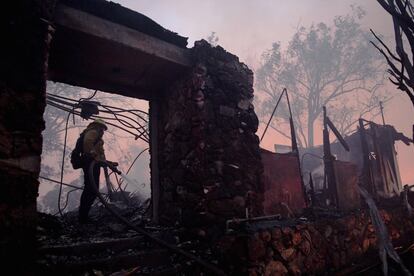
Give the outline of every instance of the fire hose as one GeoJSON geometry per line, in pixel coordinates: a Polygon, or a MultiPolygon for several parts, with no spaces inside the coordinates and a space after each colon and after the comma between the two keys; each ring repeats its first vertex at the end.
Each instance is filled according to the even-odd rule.
{"type": "Polygon", "coordinates": [[[141,228],[133,224],[128,220],[118,213],[104,198],[99,191],[94,179],[93,170],[95,165],[103,167],[108,167],[116,173],[121,174],[121,172],[114,166],[109,163],[105,162],[100,162],[92,161],[89,167],[88,172],[89,179],[92,187],[98,198],[107,210],[120,221],[128,227],[137,232],[148,238],[158,244],[168,249],[193,261],[217,275],[226,275],[222,270],[215,266],[203,260],[196,256],[173,245],[168,243],[161,239],[153,236],[148,232],[141,228]]]}

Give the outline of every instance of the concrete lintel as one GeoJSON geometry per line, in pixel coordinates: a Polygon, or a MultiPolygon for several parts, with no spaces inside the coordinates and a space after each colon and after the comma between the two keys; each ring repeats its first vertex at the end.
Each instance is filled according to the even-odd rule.
{"type": "Polygon", "coordinates": [[[98,17],[82,11],[60,4],[57,7],[55,17],[55,23],[70,29],[81,32],[104,39],[116,42],[137,50],[169,61],[186,67],[191,66],[191,61],[188,50],[181,48],[169,43],[124,26],[98,17]]]}

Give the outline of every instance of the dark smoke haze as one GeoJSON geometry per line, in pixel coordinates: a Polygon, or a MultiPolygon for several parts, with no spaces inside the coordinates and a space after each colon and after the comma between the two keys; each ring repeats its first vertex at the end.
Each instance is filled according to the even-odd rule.
{"type": "MultiPolygon", "coordinates": [[[[329,24],[335,16],[348,14],[351,10],[351,5],[358,5],[365,9],[367,13],[362,22],[364,28],[371,28],[392,41],[392,24],[390,16],[383,10],[375,0],[350,1],[346,0],[321,0],[267,1],[233,0],[221,1],[217,0],[201,1],[179,0],[175,1],[161,0],[156,1],[148,0],[135,1],[131,0],[116,0],[122,5],[146,15],[165,27],[184,36],[189,37],[189,48],[197,40],[208,37],[212,32],[216,32],[219,39],[218,44],[235,54],[253,70],[257,69],[260,64],[260,58],[263,51],[270,48],[273,42],[281,41],[282,47],[286,47],[288,42],[299,26],[309,26],[313,23],[324,22],[329,24]]],[[[387,91],[395,97],[385,108],[385,114],[386,122],[393,125],[399,130],[410,136],[414,115],[414,110],[407,97],[391,85],[387,85],[387,91]]],[[[411,169],[411,160],[414,155],[413,146],[407,147],[401,143],[397,143],[403,183],[414,183],[414,173],[411,169]]],[[[264,148],[272,149],[274,143],[287,143],[270,131],[262,144],[264,148]]],[[[316,144],[321,143],[320,135],[316,135],[316,144]]],[[[260,134],[264,127],[258,130],[260,134]]]]}

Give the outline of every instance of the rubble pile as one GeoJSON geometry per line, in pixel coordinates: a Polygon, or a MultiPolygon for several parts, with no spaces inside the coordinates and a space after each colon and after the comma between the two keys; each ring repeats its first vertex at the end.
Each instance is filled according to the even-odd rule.
{"type": "Polygon", "coordinates": [[[179,82],[166,93],[168,99],[160,109],[169,111],[163,113],[160,119],[160,150],[161,154],[160,163],[161,201],[161,217],[163,221],[171,224],[178,223],[194,228],[199,236],[211,238],[220,233],[224,227],[226,219],[237,217],[242,218],[246,216],[246,210],[252,215],[258,215],[262,213],[260,194],[263,188],[262,174],[263,170],[259,152],[259,140],[255,133],[258,126],[258,120],[253,108],[253,73],[247,66],[239,62],[238,58],[218,46],[214,47],[202,40],[197,42],[192,50],[195,65],[188,78],[179,82]]]}
{"type": "MultiPolygon", "coordinates": [[[[241,238],[236,235],[231,235],[225,238],[229,250],[233,250],[238,246],[233,243],[239,243],[238,248],[244,244],[247,248],[244,255],[239,252],[239,263],[249,263],[248,267],[245,267],[249,275],[291,275],[332,273],[347,269],[349,273],[358,268],[358,264],[365,267],[378,260],[378,240],[368,210],[362,210],[359,212],[351,213],[340,218],[320,218],[314,222],[299,221],[267,221],[247,224],[247,234],[241,238]]],[[[388,229],[389,234],[394,246],[402,249],[414,243],[414,222],[406,218],[406,211],[399,207],[392,210],[381,209],[380,213],[388,229]]],[[[239,267],[239,273],[246,272],[239,267]]]]}
{"type": "MultiPolygon", "coordinates": [[[[183,258],[164,248],[155,244],[142,235],[128,228],[105,210],[103,206],[97,204],[91,211],[92,222],[87,224],[79,224],[77,220],[77,212],[69,212],[62,218],[42,213],[38,213],[39,221],[37,232],[39,251],[38,249],[37,271],[39,275],[63,274],[72,275],[78,275],[87,273],[91,275],[131,275],[128,273],[134,273],[138,275],[173,275],[177,273],[192,272],[196,269],[193,262],[183,258]]],[[[208,248],[202,246],[196,241],[188,241],[184,229],[168,227],[153,226],[145,212],[147,208],[140,206],[117,207],[113,206],[124,217],[134,224],[144,229],[152,235],[180,248],[188,251],[206,260],[215,261],[215,257],[208,248]]]]}
{"type": "MultiPolygon", "coordinates": [[[[98,204],[91,209],[91,223],[85,224],[78,224],[78,212],[68,212],[61,218],[39,213],[39,222],[37,232],[39,247],[39,258],[38,262],[40,269],[50,272],[58,272],[63,270],[68,272],[78,273],[90,270],[107,270],[111,271],[125,267],[128,267],[129,262],[142,263],[142,250],[150,247],[148,241],[134,231],[129,230],[106,211],[102,205],[98,204]]],[[[149,221],[145,216],[145,208],[136,204],[128,206],[122,206],[112,205],[121,214],[135,224],[144,226],[149,221]]],[[[160,229],[153,229],[154,234],[160,235],[160,229]]]]}

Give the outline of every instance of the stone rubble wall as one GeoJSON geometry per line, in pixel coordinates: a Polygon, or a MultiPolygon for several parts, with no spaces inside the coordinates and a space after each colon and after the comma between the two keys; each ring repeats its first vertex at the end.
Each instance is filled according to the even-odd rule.
{"type": "Polygon", "coordinates": [[[42,138],[41,133],[44,128],[43,112],[46,104],[45,99],[46,80],[49,44],[54,29],[47,23],[51,18],[55,2],[50,0],[24,0],[8,2],[7,14],[2,15],[2,29],[7,40],[2,41],[0,48],[2,64],[0,75],[0,216],[0,258],[3,264],[13,264],[18,259],[20,266],[12,268],[19,275],[19,269],[28,269],[35,256],[36,242],[35,237],[36,223],[36,201],[39,183],[37,179],[40,169],[40,157],[42,150],[42,138]]]}
{"type": "MultiPolygon", "coordinates": [[[[379,260],[377,238],[368,210],[363,210],[357,213],[352,213],[340,218],[320,219],[316,221],[283,226],[265,227],[251,232],[242,238],[232,235],[224,238],[222,242],[224,255],[238,254],[237,260],[233,259],[229,261],[233,266],[233,270],[242,275],[302,275],[331,273],[337,270],[348,268],[352,265],[368,259],[379,260]],[[244,251],[239,249],[245,247],[244,251]]],[[[381,209],[380,213],[388,229],[390,238],[394,246],[406,247],[414,242],[414,219],[408,217],[402,208],[387,209],[381,209]]]]}
{"type": "Polygon", "coordinates": [[[253,96],[253,73],[248,67],[239,61],[237,57],[227,52],[221,47],[212,47],[204,40],[197,42],[192,50],[195,66],[184,79],[177,82],[163,97],[166,101],[161,102],[159,128],[160,150],[161,220],[171,224],[178,223],[197,228],[200,235],[217,233],[223,231],[226,218],[245,217],[247,208],[250,215],[262,215],[262,201],[263,181],[262,176],[263,170],[259,150],[259,140],[255,133],[258,127],[258,120],[252,104],[253,96]]]}

